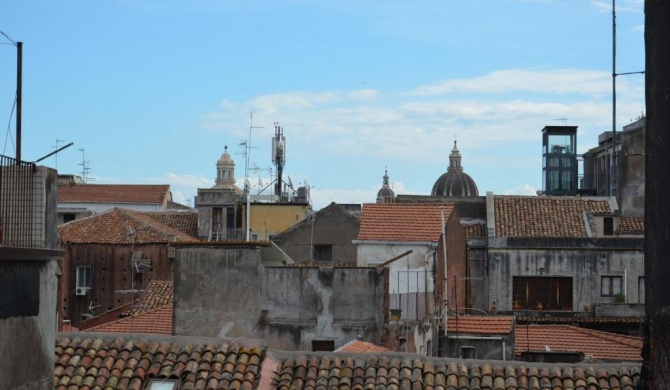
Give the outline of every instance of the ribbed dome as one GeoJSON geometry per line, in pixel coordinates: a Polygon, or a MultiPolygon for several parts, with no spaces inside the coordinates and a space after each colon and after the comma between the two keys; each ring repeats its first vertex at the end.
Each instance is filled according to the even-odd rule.
{"type": "Polygon", "coordinates": [[[479,196],[477,187],[475,182],[469,175],[463,172],[447,172],[440,176],[434,185],[431,194],[433,196],[445,196],[468,197],[474,197],[479,196]]]}
{"type": "Polygon", "coordinates": [[[456,141],[454,141],[454,148],[449,156],[450,164],[447,172],[440,176],[433,187],[430,195],[434,196],[474,197],[479,196],[478,189],[473,179],[467,174],[463,170],[461,163],[461,155],[457,147],[456,141]]]}

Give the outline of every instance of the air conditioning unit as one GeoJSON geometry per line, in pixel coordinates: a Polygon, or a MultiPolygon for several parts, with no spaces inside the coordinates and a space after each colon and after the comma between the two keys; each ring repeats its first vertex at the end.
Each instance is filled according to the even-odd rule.
{"type": "Polygon", "coordinates": [[[83,296],[87,294],[88,289],[85,287],[77,287],[75,291],[75,294],[78,296],[83,296]]]}

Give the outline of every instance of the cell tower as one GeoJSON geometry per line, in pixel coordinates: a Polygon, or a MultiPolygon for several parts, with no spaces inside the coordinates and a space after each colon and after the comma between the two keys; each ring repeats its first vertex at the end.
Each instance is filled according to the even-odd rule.
{"type": "Polygon", "coordinates": [[[276,167],[277,176],[275,184],[275,195],[282,199],[282,177],[286,156],[286,141],[283,132],[283,128],[279,126],[279,122],[275,122],[275,135],[272,142],[272,159],[273,163],[276,167]]]}

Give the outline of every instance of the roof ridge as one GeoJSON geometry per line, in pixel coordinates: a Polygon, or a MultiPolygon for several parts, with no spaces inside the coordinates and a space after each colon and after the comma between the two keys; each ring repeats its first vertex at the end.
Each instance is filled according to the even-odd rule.
{"type": "MultiPolygon", "coordinates": [[[[115,210],[118,210],[123,213],[127,216],[137,221],[143,225],[153,229],[159,233],[167,236],[171,235],[176,236],[186,236],[190,239],[194,238],[187,235],[181,231],[154,219],[147,215],[145,215],[141,212],[123,208],[115,208],[115,210]]],[[[168,237],[165,237],[167,241],[168,237]]]]}

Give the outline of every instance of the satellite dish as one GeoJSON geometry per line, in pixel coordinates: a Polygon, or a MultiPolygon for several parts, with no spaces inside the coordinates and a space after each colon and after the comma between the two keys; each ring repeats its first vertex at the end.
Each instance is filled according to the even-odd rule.
{"type": "Polygon", "coordinates": [[[290,176],[287,175],[288,180],[288,184],[289,188],[293,189],[293,186],[290,176]]]}

